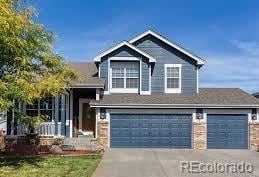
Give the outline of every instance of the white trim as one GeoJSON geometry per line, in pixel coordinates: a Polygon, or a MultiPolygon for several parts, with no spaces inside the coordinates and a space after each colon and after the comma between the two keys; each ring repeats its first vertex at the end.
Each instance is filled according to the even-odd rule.
{"type": "Polygon", "coordinates": [[[73,136],[73,130],[72,132],[73,128],[73,90],[70,90],[69,95],[70,93],[70,100],[69,98],[70,104],[70,117],[69,122],[70,120],[70,138],[74,137],[73,136]]]}
{"type": "Polygon", "coordinates": [[[95,128],[95,138],[99,137],[98,136],[98,128],[97,124],[98,126],[98,122],[100,119],[100,108],[96,108],[95,111],[96,109],[96,115],[95,128]]]}
{"type": "Polygon", "coordinates": [[[203,65],[204,63],[204,61],[198,57],[176,44],[171,42],[165,38],[158,34],[150,30],[149,30],[145,31],[145,32],[130,40],[129,43],[133,43],[144,37],[148,35],[151,35],[155,37],[164,42],[170,46],[176,49],[190,57],[197,61],[198,66],[199,65],[203,65]]]}
{"type": "Polygon", "coordinates": [[[149,63],[148,67],[149,65],[149,91],[151,95],[151,71],[152,65],[149,63]]]}
{"type": "Polygon", "coordinates": [[[100,99],[100,89],[96,89],[96,100],[99,101],[100,99]]]}
{"type": "Polygon", "coordinates": [[[141,96],[142,94],[142,60],[140,60],[139,63],[139,92],[141,96]]]}
{"type": "Polygon", "coordinates": [[[197,111],[196,110],[196,109],[165,109],[148,109],[126,109],[128,108],[122,109],[115,109],[111,108],[110,110],[109,108],[105,110],[107,111],[111,114],[191,114],[197,111]]]}
{"type": "Polygon", "coordinates": [[[119,104],[112,104],[114,105],[108,104],[110,105],[104,104],[100,104],[96,105],[94,104],[90,104],[91,107],[98,107],[115,108],[241,108],[245,109],[258,108],[259,106],[259,105],[233,105],[207,104],[123,104],[125,105],[119,104]]]}
{"type": "Polygon", "coordinates": [[[196,87],[197,90],[197,93],[199,93],[199,70],[197,66],[196,68],[196,73],[197,71],[196,75],[196,79],[197,83],[196,85],[197,89],[196,87]]]}
{"type": "Polygon", "coordinates": [[[151,95],[151,92],[149,91],[141,91],[140,94],[143,95],[151,95]]]}
{"type": "Polygon", "coordinates": [[[115,61],[138,61],[141,59],[137,57],[109,57],[110,60],[115,61]]]}
{"type": "MultiPolygon", "coordinates": [[[[129,61],[129,59],[133,59],[130,61],[139,61],[139,62],[141,66],[141,59],[135,57],[110,57],[109,59],[108,57],[108,92],[106,91],[105,90],[104,94],[115,93],[139,93],[140,89],[140,87],[136,88],[125,88],[126,86],[126,68],[124,68],[124,88],[112,88],[112,68],[109,66],[111,65],[110,62],[113,61],[114,61],[114,58],[115,58],[115,61],[118,60],[122,61],[121,60],[129,61]]],[[[141,82],[141,68],[139,68],[139,85],[141,82]]]]}
{"type": "Polygon", "coordinates": [[[182,75],[181,71],[182,65],[180,64],[164,64],[164,89],[165,93],[181,93],[182,77],[182,75]],[[167,68],[169,68],[170,67],[175,67],[179,68],[179,88],[167,88],[167,68]]]}
{"type": "Polygon", "coordinates": [[[156,59],[154,58],[150,55],[144,52],[133,45],[126,41],[122,41],[122,42],[115,46],[109,49],[98,55],[94,58],[94,62],[100,62],[102,57],[103,57],[108,54],[122,47],[123,46],[127,46],[133,50],[148,58],[149,60],[149,62],[156,62],[156,59]]]}
{"type": "Polygon", "coordinates": [[[197,121],[196,116],[196,112],[193,112],[192,115],[192,122],[197,122],[196,119],[197,121]]]}

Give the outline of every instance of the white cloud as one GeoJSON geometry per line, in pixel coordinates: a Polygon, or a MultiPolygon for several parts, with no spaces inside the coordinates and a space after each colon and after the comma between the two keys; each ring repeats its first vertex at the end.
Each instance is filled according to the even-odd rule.
{"type": "Polygon", "coordinates": [[[259,62],[258,58],[245,55],[232,56],[228,55],[216,55],[210,54],[206,56],[206,60],[205,65],[201,68],[200,77],[200,87],[234,87],[243,89],[251,93],[259,91],[259,62]]]}
{"type": "Polygon", "coordinates": [[[259,42],[253,41],[248,41],[234,40],[230,40],[230,43],[234,46],[248,53],[249,54],[259,56],[259,42]]]}

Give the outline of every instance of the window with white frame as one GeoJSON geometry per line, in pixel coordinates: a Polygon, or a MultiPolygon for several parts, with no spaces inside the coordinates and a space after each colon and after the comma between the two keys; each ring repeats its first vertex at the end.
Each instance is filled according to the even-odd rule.
{"type": "Polygon", "coordinates": [[[165,64],[165,92],[168,93],[181,93],[181,64],[165,64]]]}
{"type": "MultiPolygon", "coordinates": [[[[44,121],[47,122],[51,121],[55,119],[55,98],[53,97],[45,97],[45,98],[38,100],[34,101],[33,104],[26,104],[26,109],[25,107],[26,114],[33,117],[36,116],[40,115],[44,115],[44,121]]],[[[57,108],[59,112],[58,116],[59,123],[61,120],[61,113],[62,109],[61,96],[59,96],[58,99],[58,108],[57,108]]],[[[64,108],[66,108],[66,105],[63,105],[64,108]]],[[[66,98],[65,96],[64,98],[66,98]]]]}
{"type": "Polygon", "coordinates": [[[139,70],[138,63],[132,63],[126,62],[128,63],[113,64],[113,66],[111,66],[111,89],[117,91],[127,90],[128,91],[137,91],[139,86],[139,70]]]}

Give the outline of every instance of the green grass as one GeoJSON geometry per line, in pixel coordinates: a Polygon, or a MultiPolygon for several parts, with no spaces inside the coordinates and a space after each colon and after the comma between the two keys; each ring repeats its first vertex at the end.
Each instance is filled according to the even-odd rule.
{"type": "Polygon", "coordinates": [[[47,156],[45,157],[32,157],[28,158],[24,157],[0,157],[0,176],[7,177],[46,177],[50,176],[59,177],[67,176],[76,177],[90,177],[93,172],[99,163],[101,158],[100,156],[89,156],[67,157],[47,156]]]}

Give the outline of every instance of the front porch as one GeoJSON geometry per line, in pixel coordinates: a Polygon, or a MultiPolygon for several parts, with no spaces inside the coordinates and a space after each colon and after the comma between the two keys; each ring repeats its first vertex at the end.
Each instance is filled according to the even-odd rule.
{"type": "MultiPolygon", "coordinates": [[[[71,88],[66,95],[62,95],[55,97],[49,97],[42,100],[38,100],[32,105],[27,105],[20,103],[18,105],[19,109],[25,112],[29,115],[33,116],[38,115],[46,115],[46,120],[39,125],[36,129],[36,131],[40,136],[45,137],[58,137],[75,138],[81,135],[88,135],[95,138],[97,125],[96,124],[96,112],[95,108],[90,108],[89,103],[92,100],[96,100],[97,94],[99,98],[99,90],[95,88],[71,88]]],[[[21,123],[17,120],[13,111],[9,111],[7,115],[7,135],[11,135],[24,136],[28,131],[27,127],[21,123]]]]}

